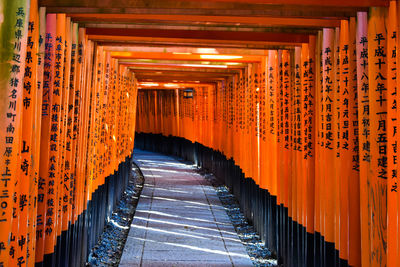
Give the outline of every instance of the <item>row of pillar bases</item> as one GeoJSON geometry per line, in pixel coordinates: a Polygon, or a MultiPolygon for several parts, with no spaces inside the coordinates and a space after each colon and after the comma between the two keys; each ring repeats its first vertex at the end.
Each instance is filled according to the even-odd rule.
{"type": "Polygon", "coordinates": [[[253,225],[266,247],[277,257],[279,265],[290,267],[334,267],[338,266],[342,267],[349,266],[347,261],[339,258],[339,251],[335,249],[334,243],[326,242],[323,236],[317,232],[311,233],[307,232],[305,227],[293,220],[288,214],[288,208],[277,204],[277,197],[272,195],[266,190],[261,188],[255,183],[253,179],[246,177],[240,167],[236,165],[232,159],[228,159],[220,152],[183,138],[171,136],[166,137],[160,134],[136,133],[135,142],[135,148],[157,152],[176,156],[188,161],[192,162],[197,166],[213,173],[218,180],[226,185],[239,202],[241,210],[249,222],[253,225]]]}
{"type": "Polygon", "coordinates": [[[122,195],[128,185],[129,179],[129,174],[132,168],[132,156],[128,156],[119,166],[118,169],[114,174],[107,177],[104,184],[100,186],[92,195],[92,199],[88,201],[86,209],[78,218],[74,224],[70,224],[67,231],[63,231],[61,235],[57,238],[57,244],[53,254],[45,254],[43,262],[36,263],[34,267],[62,267],[85,266],[90,252],[94,247],[103,231],[106,223],[108,222],[122,195]]]}

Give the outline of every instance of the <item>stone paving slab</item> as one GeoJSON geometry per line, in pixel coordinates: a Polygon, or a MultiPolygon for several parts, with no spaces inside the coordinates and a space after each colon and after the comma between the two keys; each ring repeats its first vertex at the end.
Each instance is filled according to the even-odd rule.
{"type": "Polygon", "coordinates": [[[171,157],[145,151],[135,150],[135,159],[145,176],[145,183],[129,233],[119,266],[143,266],[147,267],[160,266],[254,266],[236,233],[213,187],[206,182],[203,177],[194,170],[193,166],[180,162],[171,157]]]}

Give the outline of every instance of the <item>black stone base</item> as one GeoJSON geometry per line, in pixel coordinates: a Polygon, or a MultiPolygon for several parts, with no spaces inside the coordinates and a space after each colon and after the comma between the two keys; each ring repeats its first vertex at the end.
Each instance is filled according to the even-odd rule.
{"type": "Polygon", "coordinates": [[[127,157],[124,162],[119,165],[119,169],[114,174],[107,177],[104,184],[100,186],[92,195],[92,200],[87,203],[87,208],[83,213],[79,215],[77,220],[74,224],[70,224],[67,230],[62,233],[57,239],[57,243],[53,254],[45,254],[43,262],[36,263],[34,267],[66,267],[85,266],[90,251],[95,245],[104,228],[107,218],[111,216],[113,210],[128,184],[129,178],[129,173],[131,170],[131,157],[127,157]]]}

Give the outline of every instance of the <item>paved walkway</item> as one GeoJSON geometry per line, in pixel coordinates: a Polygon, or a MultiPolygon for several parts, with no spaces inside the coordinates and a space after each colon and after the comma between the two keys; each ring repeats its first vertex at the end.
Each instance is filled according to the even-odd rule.
{"type": "Polygon", "coordinates": [[[254,266],[239,239],[213,187],[206,182],[201,175],[197,174],[191,165],[184,164],[170,157],[145,151],[135,150],[135,160],[139,165],[145,177],[145,186],[142,192],[121,260],[120,266],[254,266]]]}

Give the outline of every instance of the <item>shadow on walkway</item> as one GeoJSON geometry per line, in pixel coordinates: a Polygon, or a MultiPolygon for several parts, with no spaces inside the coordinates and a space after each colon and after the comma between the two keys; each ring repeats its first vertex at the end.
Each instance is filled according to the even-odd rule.
{"type": "Polygon", "coordinates": [[[119,266],[253,266],[251,261],[244,247],[238,237],[213,187],[199,174],[195,172],[194,166],[182,163],[171,157],[146,151],[135,150],[134,157],[145,177],[145,183],[119,266]]]}

